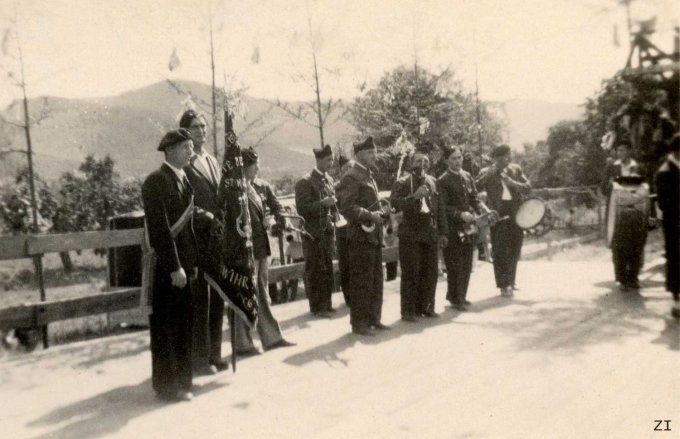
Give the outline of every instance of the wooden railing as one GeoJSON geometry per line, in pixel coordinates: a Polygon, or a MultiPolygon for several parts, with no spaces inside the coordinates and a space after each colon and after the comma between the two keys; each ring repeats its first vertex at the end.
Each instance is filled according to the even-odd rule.
{"type": "MultiPolygon", "coordinates": [[[[103,313],[140,308],[141,288],[121,288],[105,292],[96,292],[80,297],[24,304],[10,307],[0,308],[0,330],[31,327],[43,327],[52,322],[103,313]]],[[[28,235],[5,237],[0,237],[0,260],[35,258],[41,259],[44,254],[71,251],[140,245],[143,238],[143,229],[135,229],[44,235],[28,235]]],[[[294,264],[271,267],[269,271],[269,283],[285,280],[302,278],[304,274],[304,262],[294,264]]],[[[398,248],[392,247],[383,250],[383,260],[387,262],[398,260],[398,248]]],[[[334,273],[338,273],[338,263],[334,260],[334,273]]],[[[36,264],[36,269],[41,270],[42,264],[36,264]]]]}

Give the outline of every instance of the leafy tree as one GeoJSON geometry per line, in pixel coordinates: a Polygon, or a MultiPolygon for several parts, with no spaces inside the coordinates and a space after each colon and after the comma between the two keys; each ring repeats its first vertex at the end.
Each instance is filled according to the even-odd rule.
{"type": "MultiPolygon", "coordinates": [[[[440,148],[455,144],[467,145],[470,150],[478,150],[478,127],[476,115],[477,108],[474,94],[463,89],[460,81],[454,79],[454,73],[447,69],[437,75],[422,69],[411,69],[401,66],[384,75],[375,88],[367,90],[364,95],[356,99],[351,109],[354,124],[362,137],[373,136],[379,149],[378,165],[381,171],[376,178],[381,188],[389,188],[394,181],[402,152],[400,146],[394,144],[402,134],[411,142],[429,149],[432,162],[439,160],[440,148]]],[[[502,123],[491,113],[488,103],[481,103],[479,108],[482,122],[482,142],[485,148],[501,140],[502,123]]]]}
{"type": "Polygon", "coordinates": [[[0,215],[4,232],[13,234],[30,233],[38,233],[51,230],[52,226],[51,218],[56,207],[56,202],[51,189],[48,184],[36,175],[35,181],[37,205],[38,231],[33,224],[29,178],[28,168],[21,168],[12,184],[7,184],[0,188],[0,215]]]}

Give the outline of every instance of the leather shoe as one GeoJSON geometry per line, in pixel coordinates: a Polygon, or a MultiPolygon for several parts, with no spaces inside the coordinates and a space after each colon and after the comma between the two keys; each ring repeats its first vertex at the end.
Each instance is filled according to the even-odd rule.
{"type": "Polygon", "coordinates": [[[416,317],[412,315],[405,315],[401,317],[401,320],[407,322],[416,322],[418,321],[416,317]]]}
{"type": "Polygon", "coordinates": [[[427,312],[423,312],[422,315],[427,318],[439,318],[440,316],[439,314],[433,311],[425,311],[427,312]]]}
{"type": "Polygon", "coordinates": [[[215,367],[220,372],[228,369],[229,367],[229,363],[224,361],[220,359],[221,360],[216,360],[211,362],[211,365],[215,367]]]}
{"type": "Polygon", "coordinates": [[[331,316],[330,312],[326,311],[319,311],[321,312],[316,312],[312,314],[316,317],[323,318],[331,318],[331,316]]]}
{"type": "Polygon", "coordinates": [[[260,355],[262,353],[260,350],[253,346],[253,347],[241,349],[237,349],[235,352],[237,356],[242,357],[247,357],[256,355],[260,355]]]}
{"type": "Polygon", "coordinates": [[[295,346],[296,344],[297,343],[290,342],[284,339],[282,339],[269,346],[265,347],[265,350],[269,351],[278,348],[295,346]]]}
{"type": "Polygon", "coordinates": [[[468,310],[464,303],[457,303],[452,305],[453,308],[459,311],[464,312],[468,310]]]}
{"type": "Polygon", "coordinates": [[[193,400],[194,396],[191,392],[182,390],[177,392],[174,398],[174,400],[179,401],[183,401],[188,402],[192,400],[193,400]]]}
{"type": "Polygon", "coordinates": [[[334,314],[332,313],[337,313],[337,310],[333,308],[331,308],[326,311],[330,313],[334,314]]]}
{"type": "Polygon", "coordinates": [[[216,366],[208,364],[197,368],[193,369],[193,374],[196,376],[200,376],[215,375],[219,372],[216,366]]]}
{"type": "Polygon", "coordinates": [[[464,303],[466,306],[470,306],[472,303],[470,301],[466,300],[465,299],[464,303]]]}
{"type": "Polygon", "coordinates": [[[378,330],[391,330],[391,328],[390,327],[379,322],[371,326],[375,329],[378,330]]]}
{"type": "Polygon", "coordinates": [[[374,336],[376,335],[367,328],[363,327],[355,327],[353,328],[352,329],[352,333],[359,335],[368,336],[374,336]]]}

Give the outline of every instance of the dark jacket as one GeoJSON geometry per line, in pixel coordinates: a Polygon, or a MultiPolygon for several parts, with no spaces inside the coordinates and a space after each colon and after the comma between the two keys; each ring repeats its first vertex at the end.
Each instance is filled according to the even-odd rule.
{"type": "Polygon", "coordinates": [[[321,201],[326,197],[335,195],[334,180],[327,173],[323,176],[314,169],[296,183],[295,190],[295,196],[296,210],[305,220],[305,227],[306,231],[316,238],[320,239],[327,235],[333,235],[333,223],[327,224],[326,220],[333,208],[326,207],[322,206],[321,201]],[[327,226],[324,230],[323,226],[327,226]]]}
{"type": "Polygon", "coordinates": [[[445,213],[441,206],[441,202],[437,188],[436,180],[430,174],[419,178],[408,175],[396,181],[392,188],[390,200],[392,207],[398,212],[403,212],[403,219],[399,227],[398,234],[400,238],[412,239],[420,242],[436,242],[439,236],[447,236],[448,230],[445,213]],[[414,198],[413,194],[422,184],[427,184],[430,190],[429,195],[424,199],[430,211],[430,213],[421,213],[422,200],[414,198]]]}
{"type": "Polygon", "coordinates": [[[195,267],[197,258],[196,241],[193,229],[193,221],[192,219],[173,240],[169,229],[181,216],[188,206],[193,196],[193,190],[190,184],[185,185],[184,194],[182,190],[183,185],[171,168],[163,164],[160,169],[150,174],[145,180],[142,186],[142,195],[146,221],[148,228],[150,243],[157,256],[157,275],[169,278],[170,273],[176,271],[182,266],[187,274],[195,267]]]}
{"type": "Polygon", "coordinates": [[[464,212],[475,214],[481,214],[486,210],[482,203],[477,197],[477,191],[476,186],[471,174],[461,169],[460,173],[457,175],[449,171],[445,172],[437,181],[437,185],[442,208],[445,213],[446,219],[448,223],[448,230],[450,235],[458,239],[458,233],[463,230],[464,222],[461,218],[461,214],[464,212]]]}
{"type": "MultiPolygon", "coordinates": [[[[190,164],[184,168],[187,177],[194,191],[194,202],[196,206],[216,216],[218,212],[217,195],[220,179],[220,174],[217,162],[212,156],[208,155],[208,159],[213,166],[213,172],[217,174],[214,184],[210,170],[206,170],[198,160],[196,155],[192,158],[190,164]]],[[[207,221],[202,217],[197,217],[194,226],[199,247],[202,251],[207,248],[211,221],[207,221]]]]}
{"type": "Polygon", "coordinates": [[[368,243],[377,246],[382,246],[382,227],[376,226],[372,232],[368,233],[361,228],[361,224],[370,225],[371,212],[380,210],[378,203],[379,195],[377,186],[371,172],[359,164],[356,164],[343,175],[337,188],[337,195],[341,214],[345,217],[348,222],[346,236],[349,241],[368,243]]]}
{"type": "Polygon", "coordinates": [[[657,172],[655,178],[657,194],[657,203],[663,214],[663,221],[664,227],[674,228],[677,235],[680,222],[680,170],[676,164],[667,159],[660,167],[657,172]]]}
{"type": "Polygon", "coordinates": [[[267,233],[265,218],[268,214],[273,215],[278,222],[282,220],[281,216],[282,208],[275,195],[270,185],[265,181],[257,178],[252,181],[251,186],[252,190],[248,190],[249,206],[249,211],[251,219],[253,249],[255,259],[261,259],[271,255],[271,250],[267,233]]]}
{"type": "MultiPolygon", "coordinates": [[[[486,191],[487,195],[487,204],[490,209],[498,211],[501,205],[503,189],[500,171],[492,172],[492,167],[486,167],[480,171],[476,181],[476,187],[481,191],[486,191]]],[[[505,170],[508,177],[515,181],[516,185],[508,187],[512,197],[512,216],[516,213],[523,201],[525,195],[529,194],[531,190],[531,185],[519,165],[510,163],[505,170]]]]}

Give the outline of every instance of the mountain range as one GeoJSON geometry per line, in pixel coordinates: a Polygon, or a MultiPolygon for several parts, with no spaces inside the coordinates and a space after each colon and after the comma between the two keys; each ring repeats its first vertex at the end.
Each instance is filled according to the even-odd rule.
{"type": "MultiPolygon", "coordinates": [[[[42,97],[29,100],[32,115],[40,120],[31,130],[35,167],[38,174],[45,180],[58,178],[63,172],[75,170],[89,153],[101,158],[107,154],[114,159],[117,172],[123,177],[143,177],[158,166],[161,158],[156,148],[162,133],[177,126],[177,121],[185,107],[186,92],[190,93],[194,102],[210,114],[211,88],[207,85],[186,80],[173,83],[161,82],[113,96],[100,98],[74,99],[55,97],[42,97]]],[[[319,133],[315,127],[291,117],[282,109],[265,100],[246,96],[241,96],[239,108],[243,109],[235,121],[235,129],[243,146],[256,144],[261,158],[261,174],[266,178],[278,178],[286,175],[299,176],[311,168],[314,162],[311,149],[319,144],[319,133]]],[[[549,126],[561,120],[579,117],[578,105],[535,101],[512,101],[501,104],[502,116],[506,118],[508,139],[513,147],[520,147],[525,142],[534,142],[545,138],[549,126]]],[[[325,143],[348,148],[357,132],[348,120],[341,120],[324,128],[325,143]]],[[[26,149],[22,129],[4,124],[0,130],[0,151],[26,149]]],[[[26,154],[15,152],[0,155],[0,179],[10,178],[25,162],[26,154]]],[[[22,103],[16,100],[1,113],[7,119],[21,120],[22,103]]],[[[296,101],[282,104],[296,107],[296,101]]],[[[218,136],[218,145],[223,145],[222,139],[218,136]]]]}

